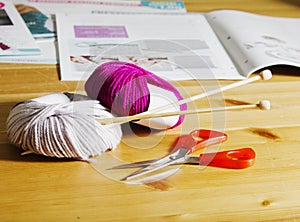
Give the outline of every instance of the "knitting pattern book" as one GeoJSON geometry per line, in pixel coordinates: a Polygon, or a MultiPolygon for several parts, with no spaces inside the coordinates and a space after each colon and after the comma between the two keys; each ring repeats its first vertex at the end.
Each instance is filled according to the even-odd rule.
{"type": "Polygon", "coordinates": [[[1,0],[0,3],[0,58],[6,56],[10,56],[35,55],[40,54],[40,50],[30,32],[19,14],[12,3],[9,1],[5,1],[1,0]]]}
{"type": "Polygon", "coordinates": [[[201,76],[207,79],[211,79],[218,75],[218,78],[241,78],[213,31],[204,17],[200,14],[159,15],[157,14],[109,14],[89,15],[57,14],[57,33],[58,37],[60,68],[62,80],[75,80],[86,79],[93,68],[104,62],[117,60],[131,62],[144,68],[166,79],[173,80],[197,79],[201,76]],[[231,73],[231,76],[226,76],[227,73],[231,73]]]}
{"type": "Polygon", "coordinates": [[[165,15],[152,14],[148,15],[132,14],[110,14],[88,15],[56,14],[61,74],[61,80],[79,80],[86,79],[91,71],[100,64],[107,61],[115,60],[132,62],[160,76],[170,80],[209,79],[243,79],[255,72],[273,65],[287,65],[300,66],[300,33],[298,29],[300,25],[300,19],[272,17],[231,10],[220,10],[207,13],[192,13],[165,15]]]}
{"type": "Polygon", "coordinates": [[[169,14],[176,13],[185,13],[186,11],[183,1],[178,0],[176,1],[171,0],[161,2],[151,1],[129,0],[63,0],[11,0],[14,4],[16,8],[34,37],[38,46],[42,53],[38,56],[27,56],[17,57],[9,56],[0,58],[0,62],[48,64],[55,64],[59,63],[57,45],[55,25],[56,27],[55,14],[58,13],[70,13],[74,14],[81,13],[91,14],[116,13],[165,13],[169,14]]]}

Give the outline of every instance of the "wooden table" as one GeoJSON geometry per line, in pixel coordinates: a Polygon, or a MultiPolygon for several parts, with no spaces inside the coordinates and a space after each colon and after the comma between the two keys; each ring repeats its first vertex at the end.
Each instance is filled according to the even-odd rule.
{"type": "MultiPolygon", "coordinates": [[[[1,221],[154,221],[300,221],[300,148],[300,106],[299,102],[300,90],[300,70],[284,67],[279,67],[273,70],[274,76],[271,80],[255,82],[245,86],[227,91],[221,96],[213,99],[229,106],[234,100],[254,103],[263,99],[270,99],[273,108],[268,111],[253,109],[225,112],[221,119],[211,114],[201,114],[199,126],[193,123],[195,116],[188,118],[182,127],[165,132],[159,132],[143,137],[127,134],[113,155],[129,161],[144,157],[144,152],[137,152],[130,148],[130,142],[135,141],[145,144],[150,141],[160,141],[155,148],[146,150],[151,155],[164,155],[179,133],[186,133],[198,127],[209,128],[212,121],[220,121],[229,137],[218,149],[223,150],[244,147],[252,147],[257,155],[254,166],[241,170],[232,170],[209,167],[183,166],[173,175],[158,182],[136,185],[119,182],[97,172],[88,162],[58,160],[35,155],[20,156],[20,150],[9,144],[6,137],[5,122],[10,109],[15,103],[53,92],[60,91],[74,92],[77,88],[78,82],[65,82],[59,81],[58,67],[50,65],[0,64],[0,107],[1,113],[0,124],[0,194],[1,200],[0,209],[1,221]]],[[[233,0],[223,1],[185,0],[188,11],[207,11],[226,8],[243,10],[266,15],[300,17],[300,3],[296,1],[260,0],[233,0]]],[[[197,92],[198,82],[187,81],[181,83],[182,87],[192,94],[197,92]]],[[[222,85],[228,84],[232,81],[218,81],[222,85]]],[[[195,104],[200,107],[207,102],[203,101],[195,104]]]]}

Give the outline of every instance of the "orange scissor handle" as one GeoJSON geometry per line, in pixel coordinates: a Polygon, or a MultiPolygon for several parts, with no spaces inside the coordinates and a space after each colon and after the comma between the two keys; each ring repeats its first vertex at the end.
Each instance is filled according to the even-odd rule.
{"type": "Polygon", "coordinates": [[[242,148],[240,149],[232,150],[219,152],[215,153],[211,153],[201,154],[199,158],[199,164],[202,165],[219,167],[224,168],[237,169],[241,169],[249,167],[253,165],[254,163],[255,158],[256,154],[252,148],[242,148]]]}
{"type": "Polygon", "coordinates": [[[179,138],[175,147],[175,150],[182,148],[190,150],[189,154],[201,149],[205,148],[209,146],[221,143],[227,140],[227,135],[224,133],[216,131],[203,129],[198,129],[200,130],[195,130],[188,134],[180,137],[179,138]]]}

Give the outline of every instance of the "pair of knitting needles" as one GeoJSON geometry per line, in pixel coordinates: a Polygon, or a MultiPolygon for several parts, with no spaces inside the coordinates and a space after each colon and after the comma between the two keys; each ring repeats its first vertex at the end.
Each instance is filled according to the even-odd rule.
{"type": "Polygon", "coordinates": [[[263,100],[256,104],[250,104],[234,106],[224,107],[220,107],[204,108],[200,109],[179,111],[169,112],[161,112],[167,109],[177,106],[209,96],[231,89],[253,82],[259,80],[268,80],[272,78],[272,74],[270,70],[263,70],[260,74],[247,79],[224,86],[213,90],[180,100],[158,108],[140,113],[135,115],[119,117],[98,119],[97,121],[103,124],[121,124],[132,121],[143,119],[147,119],[152,118],[173,116],[180,115],[186,115],[200,113],[220,111],[231,110],[254,108],[259,108],[263,110],[267,110],[270,109],[270,102],[267,100],[263,100]]]}

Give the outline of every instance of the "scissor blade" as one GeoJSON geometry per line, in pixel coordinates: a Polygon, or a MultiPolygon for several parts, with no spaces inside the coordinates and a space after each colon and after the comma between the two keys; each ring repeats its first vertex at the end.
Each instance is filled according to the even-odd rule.
{"type": "Polygon", "coordinates": [[[200,164],[199,157],[190,157],[186,158],[185,162],[184,163],[184,164],[199,165],[200,164]]]}
{"type": "Polygon", "coordinates": [[[147,166],[129,175],[122,179],[120,180],[123,181],[128,180],[147,174],[158,170],[168,166],[176,163],[180,163],[185,162],[186,156],[190,151],[187,149],[178,149],[177,151],[161,159],[158,159],[158,160],[151,163],[147,166]]]}
{"type": "Polygon", "coordinates": [[[136,162],[133,163],[123,164],[115,166],[112,167],[107,169],[107,170],[120,169],[126,169],[133,168],[146,167],[150,164],[158,160],[159,159],[151,159],[153,160],[148,160],[136,162]]]}
{"type": "MultiPolygon", "coordinates": [[[[138,168],[142,167],[144,168],[158,160],[160,159],[151,159],[153,160],[148,160],[142,161],[131,163],[125,164],[114,166],[110,168],[107,169],[107,170],[122,169],[138,168]]],[[[184,164],[198,164],[199,166],[199,157],[187,157],[184,162],[184,164]]],[[[183,162],[175,162],[170,165],[174,165],[183,164],[183,162]]]]}

